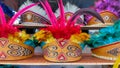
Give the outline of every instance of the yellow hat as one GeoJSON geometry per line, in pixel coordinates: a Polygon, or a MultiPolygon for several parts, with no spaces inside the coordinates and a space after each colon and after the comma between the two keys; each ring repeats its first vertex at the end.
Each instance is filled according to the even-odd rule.
{"type": "Polygon", "coordinates": [[[56,38],[56,40],[50,43],[47,43],[47,44],[43,46],[44,58],[49,61],[58,62],[67,62],[80,60],[81,58],[82,49],[79,44],[72,42],[69,40],[65,40],[61,39],[57,40],[56,38]]]}

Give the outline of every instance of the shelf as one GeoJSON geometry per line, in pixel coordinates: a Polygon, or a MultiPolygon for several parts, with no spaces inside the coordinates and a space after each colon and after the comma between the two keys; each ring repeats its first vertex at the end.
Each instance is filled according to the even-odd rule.
{"type": "Polygon", "coordinates": [[[115,63],[112,61],[99,59],[92,56],[90,55],[92,54],[83,54],[83,55],[82,59],[76,62],[64,63],[55,63],[47,61],[41,56],[39,55],[35,55],[31,58],[26,59],[22,60],[14,61],[0,61],[0,64],[5,64],[18,65],[112,65],[115,63]]]}
{"type": "Polygon", "coordinates": [[[82,26],[81,29],[84,30],[98,30],[102,28],[105,28],[105,26],[82,26]]]}
{"type": "Polygon", "coordinates": [[[46,25],[41,24],[33,25],[29,25],[19,24],[15,24],[12,26],[15,26],[19,28],[43,28],[48,26],[46,25]]]}
{"type": "MultiPolygon", "coordinates": [[[[38,25],[30,25],[18,24],[13,25],[19,28],[44,28],[50,26],[50,25],[36,24],[38,25]]],[[[81,29],[84,30],[94,30],[104,28],[106,26],[82,26],[81,29]]]]}

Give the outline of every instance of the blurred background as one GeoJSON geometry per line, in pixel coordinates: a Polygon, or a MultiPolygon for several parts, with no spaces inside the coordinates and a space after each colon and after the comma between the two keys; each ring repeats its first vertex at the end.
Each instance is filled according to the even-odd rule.
{"type": "MultiPolygon", "coordinates": [[[[94,4],[94,1],[96,0],[63,0],[64,4],[67,2],[69,2],[76,5],[81,8],[85,8],[91,6],[95,5],[94,4]]],[[[12,8],[17,11],[20,6],[26,1],[28,0],[0,0],[2,1],[7,5],[11,7],[12,8]]],[[[52,8],[53,6],[55,11],[57,5],[56,0],[49,0],[50,4],[51,2],[52,8]]],[[[31,0],[29,1],[37,2],[39,0],[31,0]]]]}

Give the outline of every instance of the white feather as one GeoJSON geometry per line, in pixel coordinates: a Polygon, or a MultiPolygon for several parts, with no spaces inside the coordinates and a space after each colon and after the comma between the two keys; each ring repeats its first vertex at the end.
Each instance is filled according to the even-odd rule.
{"type": "MultiPolygon", "coordinates": [[[[36,13],[43,16],[44,17],[48,19],[48,17],[44,9],[37,5],[38,6],[34,6],[29,9],[28,10],[36,13]]],[[[24,2],[25,3],[21,5],[19,9],[20,10],[25,7],[33,3],[32,1],[26,0],[28,1],[24,2]]]]}
{"type": "MultiPolygon", "coordinates": [[[[64,7],[65,14],[67,12],[75,13],[77,10],[81,9],[79,8],[75,5],[72,4],[68,2],[67,3],[64,7]]],[[[57,9],[55,14],[57,18],[60,14],[59,9],[57,9]]],[[[79,16],[83,19],[83,15],[79,16]]]]}
{"type": "MultiPolygon", "coordinates": [[[[81,8],[79,8],[76,6],[68,2],[67,3],[64,8],[65,13],[68,12],[72,12],[73,13],[80,9],[81,8]]],[[[60,14],[59,9],[57,9],[56,12],[56,13],[57,18],[60,14]]]]}

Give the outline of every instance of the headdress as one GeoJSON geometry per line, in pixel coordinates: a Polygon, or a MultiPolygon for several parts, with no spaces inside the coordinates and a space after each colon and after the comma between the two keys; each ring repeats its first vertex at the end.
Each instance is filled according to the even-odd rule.
{"type": "Polygon", "coordinates": [[[25,12],[25,11],[31,7],[40,4],[38,3],[34,3],[36,4],[32,4],[20,10],[12,17],[8,23],[7,23],[2,9],[0,5],[0,22],[1,20],[0,27],[0,50],[1,48],[0,53],[0,60],[16,60],[23,59],[33,56],[34,50],[34,46],[32,45],[28,45],[25,43],[28,43],[27,39],[28,40],[30,36],[29,35],[24,32],[26,31],[19,31],[16,26],[15,28],[13,25],[14,21],[18,18],[18,16],[25,12]]]}
{"type": "MultiPolygon", "coordinates": [[[[39,5],[35,6],[29,9],[21,15],[21,21],[24,23],[22,24],[28,24],[32,25],[35,24],[35,25],[43,23],[41,24],[49,24],[50,26],[50,23],[48,19],[48,15],[47,17],[45,10],[42,8],[40,7],[42,6],[37,6],[39,5]],[[26,22],[27,23],[25,23],[25,22],[26,22]]],[[[24,2],[25,3],[21,5],[19,9],[20,10],[26,6],[27,6],[33,3],[32,1],[26,0],[28,1],[24,2]]]]}
{"type": "Polygon", "coordinates": [[[48,0],[40,0],[40,2],[45,10],[50,20],[51,26],[48,27],[44,29],[42,29],[36,33],[35,34],[33,38],[34,38],[39,41],[39,44],[40,42],[44,53],[44,58],[50,61],[58,62],[62,62],[75,61],[80,59],[81,57],[81,51],[83,46],[80,46],[84,41],[89,39],[89,35],[85,33],[82,33],[80,29],[80,25],[75,25],[77,19],[79,15],[81,15],[85,13],[91,14],[92,15],[96,17],[102,21],[103,23],[103,21],[99,14],[92,10],[88,9],[81,9],[75,12],[70,18],[67,22],[66,22],[62,0],[57,0],[57,1],[59,8],[60,15],[59,17],[59,21],[56,17],[52,11],[52,10],[48,2],[48,0]]]}

